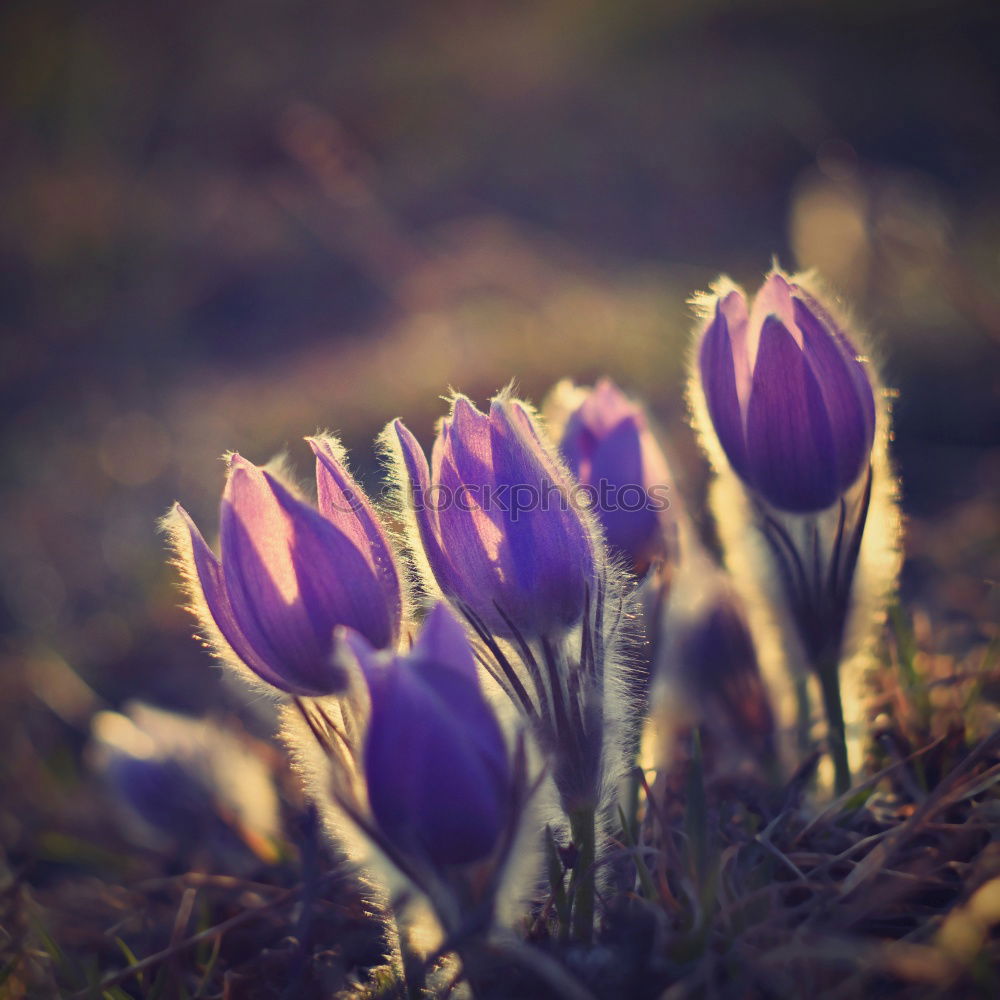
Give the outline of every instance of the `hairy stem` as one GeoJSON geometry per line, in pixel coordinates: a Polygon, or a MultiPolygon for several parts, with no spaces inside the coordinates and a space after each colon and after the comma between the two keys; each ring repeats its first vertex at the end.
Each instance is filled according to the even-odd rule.
{"type": "Polygon", "coordinates": [[[572,882],[572,932],[575,939],[583,943],[590,943],[593,933],[595,894],[596,812],[595,807],[584,807],[573,811],[569,815],[572,837],[576,852],[572,882]]]}
{"type": "Polygon", "coordinates": [[[829,746],[834,766],[834,791],[838,796],[848,791],[851,786],[851,777],[847,751],[845,727],[839,677],[839,665],[835,660],[818,663],[816,672],[819,678],[827,721],[829,746]]]}
{"type": "Polygon", "coordinates": [[[409,929],[403,922],[397,909],[392,908],[393,921],[399,954],[391,957],[399,964],[399,972],[407,1000],[416,1000],[425,993],[425,962],[412,946],[409,929]]]}
{"type": "Polygon", "coordinates": [[[810,748],[811,734],[811,707],[807,676],[797,672],[794,681],[794,685],[796,704],[796,741],[798,753],[803,754],[810,748]]]}

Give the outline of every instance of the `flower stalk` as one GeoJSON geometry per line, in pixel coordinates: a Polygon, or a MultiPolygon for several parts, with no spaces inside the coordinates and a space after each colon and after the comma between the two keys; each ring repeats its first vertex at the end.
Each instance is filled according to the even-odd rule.
{"type": "MultiPolygon", "coordinates": [[[[790,519],[759,505],[758,510],[763,533],[779,566],[782,583],[810,670],[818,679],[827,723],[829,748],[834,765],[836,794],[849,790],[851,780],[841,688],[840,667],[845,631],[850,610],[853,582],[871,499],[872,473],[869,468],[857,497],[841,497],[836,509],[836,524],[831,532],[820,516],[806,516],[799,525],[791,525],[790,519]]],[[[806,697],[800,703],[800,729],[808,729],[808,719],[801,719],[802,710],[809,711],[806,697]]],[[[807,693],[803,687],[796,690],[801,695],[807,693]]]]}
{"type": "Polygon", "coordinates": [[[829,750],[834,766],[834,791],[837,796],[841,795],[849,790],[852,782],[846,742],[846,732],[841,694],[839,671],[839,663],[834,660],[817,666],[816,671],[819,679],[825,713],[827,721],[829,750]]]}
{"type": "Polygon", "coordinates": [[[573,810],[569,816],[575,856],[571,885],[572,931],[574,939],[581,943],[589,944],[593,936],[595,893],[596,830],[596,809],[591,806],[573,810]]]}

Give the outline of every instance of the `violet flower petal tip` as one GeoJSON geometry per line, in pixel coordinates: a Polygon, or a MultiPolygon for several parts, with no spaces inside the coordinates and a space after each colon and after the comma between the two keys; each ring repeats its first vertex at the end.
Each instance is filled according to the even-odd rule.
{"type": "Polygon", "coordinates": [[[344,672],[345,676],[352,670],[356,669],[363,680],[372,699],[376,698],[381,689],[381,682],[384,678],[386,665],[392,658],[394,654],[388,650],[384,651],[377,650],[363,635],[354,629],[346,626],[338,626],[334,632],[332,659],[335,665],[344,672]]]}
{"type": "Polygon", "coordinates": [[[392,429],[408,469],[418,469],[421,463],[426,467],[426,457],[416,438],[401,419],[397,418],[388,426],[392,429]]]}
{"type": "Polygon", "coordinates": [[[456,617],[454,613],[445,602],[438,602],[427,615],[417,641],[413,648],[413,655],[448,666],[478,682],[478,678],[474,657],[465,630],[456,617]]]}

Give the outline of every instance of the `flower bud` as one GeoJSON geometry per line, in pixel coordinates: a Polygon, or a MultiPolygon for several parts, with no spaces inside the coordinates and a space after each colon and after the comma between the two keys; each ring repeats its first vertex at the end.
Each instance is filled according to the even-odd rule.
{"type": "Polygon", "coordinates": [[[699,359],[700,377],[711,421],[729,463],[742,480],[775,508],[797,514],[827,509],[852,486],[869,463],[875,428],[875,402],[869,369],[828,310],[804,286],[800,277],[792,278],[774,270],[749,307],[741,290],[718,291],[710,303],[712,313],[702,335],[699,359]]]}
{"type": "Polygon", "coordinates": [[[213,849],[226,854],[241,844],[261,856],[269,856],[280,831],[279,805],[271,771],[249,743],[215,720],[190,717],[134,702],[122,712],[103,711],[94,716],[88,758],[117,800],[142,821],[142,833],[152,830],[182,845],[213,849]]]}
{"type": "Polygon", "coordinates": [[[190,560],[212,622],[236,657],[266,682],[292,695],[316,696],[335,692],[343,686],[343,673],[331,660],[333,630],[341,624],[355,629],[377,648],[396,646],[401,624],[401,591],[390,547],[367,501],[342,466],[330,440],[318,438],[310,442],[316,454],[319,511],[293,496],[273,475],[234,454],[221,506],[221,560],[215,556],[183,508],[175,507],[190,540],[190,560]]]}
{"type": "Polygon", "coordinates": [[[754,645],[745,616],[736,595],[728,589],[720,589],[716,595],[687,626],[680,641],[681,666],[687,686],[699,707],[709,729],[742,749],[754,751],[760,764],[774,757],[775,723],[769,699],[759,667],[754,645]]]}
{"type": "Polygon", "coordinates": [[[508,822],[512,799],[512,778],[503,733],[480,688],[474,656],[463,629],[444,603],[432,609],[414,646],[407,656],[375,651],[363,636],[345,629],[337,634],[355,657],[365,677],[371,697],[371,712],[364,748],[364,771],[372,814],[381,832],[402,854],[431,862],[434,866],[466,864],[483,860],[492,852],[508,822]]]}
{"type": "Polygon", "coordinates": [[[430,570],[442,592],[472,613],[496,635],[538,635],[563,631],[581,619],[595,575],[595,551],[590,529],[572,503],[570,480],[548,447],[524,403],[502,395],[492,400],[489,415],[481,413],[466,397],[456,396],[450,417],[442,421],[434,446],[430,470],[417,440],[399,420],[391,425],[402,454],[402,466],[419,536],[430,570]]]}
{"type": "Polygon", "coordinates": [[[606,538],[612,549],[624,553],[638,574],[644,572],[651,560],[662,553],[665,546],[663,513],[667,508],[667,493],[670,479],[666,460],[649,427],[644,409],[624,395],[610,379],[600,379],[582,399],[567,419],[559,447],[571,472],[595,497],[594,509],[604,529],[606,538]]]}

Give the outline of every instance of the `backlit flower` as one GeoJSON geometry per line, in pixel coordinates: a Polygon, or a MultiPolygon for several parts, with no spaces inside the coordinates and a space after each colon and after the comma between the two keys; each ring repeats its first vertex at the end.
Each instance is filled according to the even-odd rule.
{"type": "Polygon", "coordinates": [[[567,419],[560,443],[560,449],[571,471],[581,484],[589,488],[594,498],[594,511],[603,526],[608,543],[615,550],[624,553],[637,572],[644,571],[651,559],[664,549],[664,513],[667,509],[669,474],[665,457],[650,429],[644,409],[623,394],[609,378],[598,380],[592,391],[578,390],[582,397],[567,419]]]}
{"type": "Polygon", "coordinates": [[[399,852],[440,866],[481,861],[491,853],[508,821],[512,802],[512,778],[504,738],[497,721],[480,688],[473,652],[463,629],[446,605],[440,603],[430,614],[412,650],[406,656],[377,651],[360,634],[344,630],[338,633],[358,661],[371,694],[371,711],[363,753],[363,767],[372,813],[380,830],[399,852]]]}
{"type": "Polygon", "coordinates": [[[479,411],[465,396],[455,397],[451,415],[442,421],[434,444],[430,469],[417,440],[398,419],[391,427],[402,453],[402,464],[421,545],[440,591],[467,609],[497,635],[510,635],[515,629],[526,636],[562,631],[580,620],[596,573],[593,537],[570,496],[572,486],[524,404],[503,394],[492,401],[488,415],[479,411]]]}
{"type": "Polygon", "coordinates": [[[310,441],[315,453],[319,511],[296,497],[275,476],[235,454],[230,460],[228,478],[221,505],[221,558],[216,557],[186,512],[177,505],[176,512],[188,534],[194,574],[212,622],[236,657],[267,683],[294,695],[323,695],[342,688],[343,674],[330,660],[334,628],[343,624],[360,632],[376,648],[395,647],[401,624],[401,593],[398,575],[387,539],[366,498],[345,470],[330,439],[317,438],[310,441]]]}
{"type": "Polygon", "coordinates": [[[699,348],[700,379],[715,432],[732,468],[748,486],[779,510],[802,513],[824,510],[842,496],[868,467],[875,430],[875,401],[868,367],[828,309],[801,282],[776,271],[769,276],[749,307],[743,292],[733,287],[717,289],[699,348]]]}

